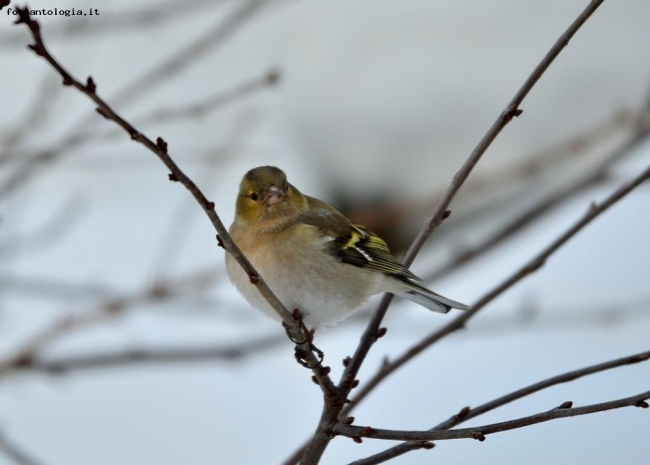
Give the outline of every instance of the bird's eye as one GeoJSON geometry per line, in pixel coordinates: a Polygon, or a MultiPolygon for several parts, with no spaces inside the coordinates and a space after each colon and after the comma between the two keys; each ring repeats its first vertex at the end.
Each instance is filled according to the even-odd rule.
{"type": "Polygon", "coordinates": [[[258,201],[259,199],[260,198],[258,193],[256,192],[254,192],[250,194],[250,198],[254,201],[258,201]]]}

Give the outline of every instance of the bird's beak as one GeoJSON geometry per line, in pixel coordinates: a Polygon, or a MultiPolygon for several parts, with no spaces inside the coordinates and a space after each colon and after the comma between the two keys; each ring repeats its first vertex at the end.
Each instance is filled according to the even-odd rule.
{"type": "Polygon", "coordinates": [[[266,198],[266,202],[268,206],[273,205],[278,203],[284,201],[286,195],[284,191],[278,187],[273,185],[268,188],[266,198]]]}

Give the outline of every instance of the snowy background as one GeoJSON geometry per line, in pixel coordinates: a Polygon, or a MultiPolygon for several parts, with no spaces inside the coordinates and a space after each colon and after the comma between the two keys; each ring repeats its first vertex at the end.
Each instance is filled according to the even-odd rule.
{"type": "MultiPolygon", "coordinates": [[[[68,314],[93,315],[113,298],[129,301],[121,315],[64,336],[38,353],[39,361],[136,349],[236,347],[261,338],[278,342],[236,360],[137,365],[74,371],[56,375],[17,370],[0,374],[0,433],[47,465],[280,464],[312,433],[320,414],[322,396],[305,369],[296,364],[281,328],[249,307],[228,283],[223,272],[223,252],[204,213],[179,184],[169,183],[163,164],[95,114],[91,102],[76,91],[63,87],[51,68],[24,48],[30,36],[5,9],[0,12],[1,109],[0,123],[0,354],[9,358],[33,336],[68,314]],[[185,278],[193,285],[159,302],[130,305],[145,289],[174,283],[185,278]],[[77,134],[95,135],[36,164],[27,161],[77,134]],[[28,176],[9,189],[9,180],[27,166],[28,176]],[[188,279],[199,271],[206,280],[188,279]]],[[[436,198],[543,55],[585,6],[587,1],[310,1],[213,1],[161,2],[32,0],[30,8],[98,8],[100,16],[41,17],[44,38],[52,53],[79,79],[91,73],[102,96],[149,137],[164,136],[176,161],[208,193],[224,223],[232,220],[237,185],[245,170],[265,163],[280,166],[303,192],[331,201],[352,214],[376,212],[362,221],[385,231],[397,248],[411,240],[436,198]],[[281,79],[207,113],[164,122],[144,119],[149,113],[205,101],[277,69],[281,79]],[[208,34],[210,38],[175,66],[157,67],[208,34]],[[398,223],[385,226],[383,209],[402,212],[398,223]]],[[[354,411],[357,424],[396,429],[428,429],[468,405],[474,406],[561,372],[650,349],[650,271],[650,186],[645,184],[577,236],[536,273],[487,307],[461,332],[443,341],[395,374],[354,411]]],[[[509,125],[491,147],[452,206],[453,215],[438,229],[412,268],[425,276],[538,200],[583,176],[631,134],[633,115],[650,93],[650,3],[643,0],[606,1],[575,37],[523,103],[524,114],[509,125]],[[537,160],[533,170],[515,170],[528,159],[537,160]]],[[[650,416],[646,410],[630,408],[548,423],[489,436],[486,441],[441,441],[433,451],[413,451],[391,464],[445,463],[570,464],[649,463],[650,416]]],[[[639,145],[608,171],[608,178],[557,206],[502,245],[430,285],[435,290],[470,305],[533,256],[587,210],[650,161],[650,142],[639,145]]],[[[475,426],[548,410],[570,399],[579,406],[636,394],[650,387],[650,364],[621,368],[550,389],[467,423],[475,426]]],[[[399,300],[387,313],[388,334],[373,348],[359,379],[373,375],[385,355],[395,356],[450,319],[399,300]]],[[[368,316],[348,320],[316,335],[337,380],[342,368],[340,360],[353,352],[368,316]]],[[[322,464],[343,464],[387,448],[390,443],[366,440],[360,445],[339,437],[327,449],[322,464]]]]}

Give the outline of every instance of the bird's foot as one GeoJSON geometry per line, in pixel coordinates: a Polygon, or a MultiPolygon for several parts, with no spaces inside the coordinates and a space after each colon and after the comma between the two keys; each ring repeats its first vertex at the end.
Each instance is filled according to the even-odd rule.
{"type": "Polygon", "coordinates": [[[304,340],[297,340],[291,333],[289,326],[283,322],[282,324],[286,332],[289,339],[295,344],[296,344],[294,356],[299,364],[307,368],[312,369],[318,367],[322,362],[324,358],[324,352],[313,344],[315,332],[315,328],[308,329],[304,322],[302,314],[299,309],[295,309],[292,313],[293,318],[295,319],[304,337],[304,340]],[[317,364],[310,364],[308,361],[308,352],[298,346],[308,344],[310,350],[315,354],[318,360],[317,364]]]}

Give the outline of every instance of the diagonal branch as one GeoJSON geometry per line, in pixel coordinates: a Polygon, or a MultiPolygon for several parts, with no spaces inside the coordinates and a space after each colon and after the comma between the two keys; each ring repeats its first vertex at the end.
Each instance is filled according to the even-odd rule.
{"type": "MultiPolygon", "coordinates": [[[[475,166],[502,129],[515,117],[520,116],[523,111],[518,107],[549,66],[567,45],[572,37],[603,2],[605,0],[593,0],[559,38],[498,117],[486,134],[454,177],[442,198],[428,218],[404,257],[403,262],[406,266],[410,266],[432,231],[450,214],[447,209],[475,166]]],[[[356,378],[360,368],[371,347],[378,338],[381,323],[392,300],[393,295],[385,295],[362,336],[354,355],[348,362],[338,386],[345,398],[358,383],[356,378]]],[[[340,411],[324,408],[317,431],[304,451],[301,464],[317,464],[331,438],[328,427],[336,421],[340,411]]],[[[296,457],[296,453],[290,460],[296,457]]]]}
{"type": "MultiPolygon", "coordinates": [[[[577,221],[560,236],[504,281],[486,294],[473,305],[471,309],[461,314],[445,326],[431,333],[392,362],[386,363],[364,386],[353,399],[351,406],[357,404],[364,398],[382,381],[389,375],[436,342],[461,328],[484,307],[494,299],[526,277],[535,272],[543,266],[548,258],[592,221],[641,184],[650,178],[650,165],[634,178],[617,189],[600,204],[592,203],[589,209],[583,217],[577,221]]],[[[341,414],[342,418],[348,414],[352,407],[347,407],[341,414]]]]}
{"type": "MultiPolygon", "coordinates": [[[[473,418],[540,391],[556,385],[573,381],[580,378],[623,366],[644,362],[650,360],[650,350],[641,353],[582,368],[549,378],[493,400],[474,408],[465,407],[456,414],[432,428],[428,431],[447,430],[473,418]]],[[[409,441],[392,447],[386,450],[355,462],[349,465],[373,465],[381,463],[409,452],[427,447],[428,442],[416,441],[409,441]]]]}
{"type": "Polygon", "coordinates": [[[606,371],[615,368],[644,362],[650,360],[650,350],[637,354],[578,369],[559,375],[552,377],[518,390],[472,409],[461,409],[460,412],[434,427],[435,430],[444,430],[449,429],[471,419],[517,400],[553,386],[573,381],[583,377],[606,371]]]}
{"type": "MultiPolygon", "coordinates": [[[[165,81],[176,75],[196,60],[222,44],[240,29],[242,25],[254,17],[275,0],[246,0],[239,3],[229,14],[199,37],[186,44],[180,49],[156,65],[130,84],[121,89],[112,99],[114,105],[120,105],[122,109],[158,86],[165,81]]],[[[35,168],[53,163],[61,157],[66,149],[74,148],[86,142],[92,135],[82,130],[76,130],[70,132],[56,148],[42,151],[33,156],[28,162],[0,184],[0,199],[12,193],[38,172],[35,168]]],[[[73,125],[74,129],[90,122],[87,115],[73,125]]]]}
{"type": "MultiPolygon", "coordinates": [[[[434,228],[441,224],[448,214],[447,209],[469,175],[482,156],[504,127],[515,117],[520,116],[523,111],[518,108],[530,91],[553,61],[568,44],[571,38],[605,0],[593,0],[564,33],[560,37],[538,65],[506,107],[457,173],[438,204],[430,215],[411,246],[405,255],[403,262],[407,267],[412,263],[434,228]]],[[[392,297],[387,295],[381,302],[366,331],[363,336],[358,348],[343,376],[340,385],[344,389],[351,385],[372,343],[392,297]]]]}
{"type": "MultiPolygon", "coordinates": [[[[87,96],[97,104],[97,112],[106,118],[115,122],[127,132],[133,140],[140,143],[155,154],[170,171],[169,180],[179,182],[190,192],[209,218],[218,235],[220,245],[237,260],[261,294],[278,314],[287,328],[292,340],[301,341],[297,345],[307,364],[312,370],[314,377],[328,402],[341,405],[345,399],[339,395],[339,391],[328,375],[330,369],[321,365],[322,359],[309,341],[299,322],[278,299],[231,238],[225,226],[216,212],[213,202],[209,201],[197,185],[186,175],[169,155],[167,142],[160,137],[154,142],[113,110],[96,92],[97,87],[92,77],[88,77],[85,85],[71,75],[48,51],[41,37],[40,24],[31,18],[27,7],[19,8],[17,24],[25,24],[29,29],[35,42],[27,47],[47,61],[63,79],[63,85],[72,86],[87,96]]],[[[256,5],[260,2],[251,2],[251,5],[256,5]]]]}
{"type": "Polygon", "coordinates": [[[475,427],[451,430],[417,431],[408,431],[380,429],[350,425],[339,423],[333,427],[334,433],[353,438],[367,438],[391,440],[426,441],[460,439],[473,439],[484,441],[486,435],[497,433],[520,428],[557,419],[590,414],[627,407],[649,408],[646,400],[650,399],[650,390],[636,395],[606,402],[573,408],[571,402],[566,402],[558,407],[548,411],[512,420],[475,427]]]}
{"type": "MultiPolygon", "coordinates": [[[[80,130],[63,138],[55,145],[33,151],[10,151],[0,155],[0,164],[10,161],[17,161],[19,165],[15,171],[5,178],[0,186],[0,199],[6,197],[24,184],[42,166],[60,159],[70,151],[81,147],[99,139],[109,140],[119,135],[124,135],[122,131],[111,128],[101,133],[93,129],[80,130]]],[[[216,111],[257,91],[276,85],[280,79],[279,70],[271,69],[262,76],[245,81],[237,86],[200,99],[182,106],[158,109],[134,119],[141,125],[174,121],[184,118],[192,118],[204,116],[209,112],[216,111]]]]}
{"type": "MultiPolygon", "coordinates": [[[[394,361],[383,365],[379,371],[358,391],[351,404],[346,406],[340,416],[342,418],[346,417],[356,405],[372,391],[384,379],[414,357],[446,335],[460,328],[481,308],[495,297],[508,288],[506,287],[482,304],[483,299],[473,306],[471,310],[462,314],[456,319],[440,330],[434,332],[394,361]]],[[[581,189],[595,182],[606,174],[606,170],[627,153],[631,151],[645,141],[650,133],[650,125],[647,121],[650,107],[647,102],[637,118],[637,129],[634,135],[611,153],[603,161],[595,170],[586,175],[560,194],[565,195],[573,193],[574,189],[581,189]]],[[[488,249],[502,240],[509,235],[509,230],[518,227],[521,223],[526,224],[539,208],[544,208],[549,201],[552,205],[557,197],[551,196],[545,202],[534,207],[516,219],[511,224],[499,231],[476,248],[468,253],[468,260],[488,249]]],[[[537,256],[521,269],[532,267],[540,260],[544,260],[580,229],[588,224],[594,217],[589,218],[589,213],[600,214],[596,211],[590,211],[588,214],[543,252],[544,257],[537,256]]],[[[642,173],[626,187],[625,185],[615,192],[604,202],[600,206],[606,209],[648,178],[648,170],[642,173]]],[[[438,278],[465,261],[465,257],[460,257],[455,262],[436,271],[433,276],[427,276],[427,279],[438,278]]],[[[511,285],[524,278],[527,273],[518,277],[511,285]]],[[[529,272],[535,271],[530,268],[529,272]]]]}

